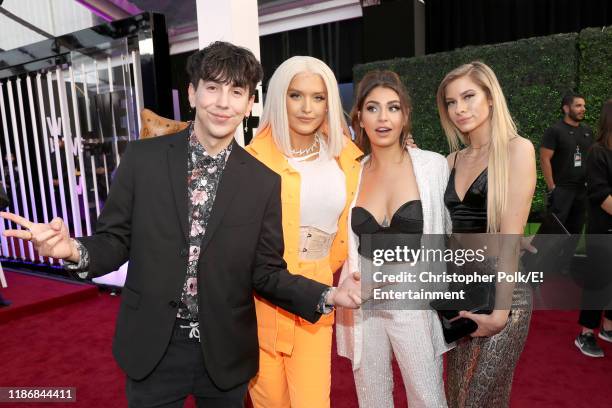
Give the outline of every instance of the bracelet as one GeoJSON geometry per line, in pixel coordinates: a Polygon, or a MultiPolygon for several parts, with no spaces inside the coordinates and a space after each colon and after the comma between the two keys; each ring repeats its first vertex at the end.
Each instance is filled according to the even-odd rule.
{"type": "Polygon", "coordinates": [[[335,288],[333,287],[328,287],[327,289],[323,291],[319,300],[317,307],[317,312],[323,314],[327,314],[331,313],[334,309],[334,306],[326,303],[326,300],[328,296],[331,292],[335,290],[335,288]]]}
{"type": "Polygon", "coordinates": [[[88,273],[86,270],[89,266],[89,254],[87,250],[83,244],[79,241],[71,237],[71,243],[76,246],[76,248],[79,254],[79,259],[78,263],[67,261],[64,262],[64,268],[68,271],[77,273],[81,278],[85,278],[88,273]]]}

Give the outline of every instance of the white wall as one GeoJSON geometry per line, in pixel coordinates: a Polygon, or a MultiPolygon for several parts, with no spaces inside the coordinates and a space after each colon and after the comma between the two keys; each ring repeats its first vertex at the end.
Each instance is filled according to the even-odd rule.
{"type": "MultiPolygon", "coordinates": [[[[90,27],[96,24],[93,14],[82,5],[73,0],[4,0],[1,7],[23,19],[42,30],[54,36],[58,36],[90,27]]],[[[0,13],[0,48],[7,50],[34,43],[46,39],[43,36],[25,27],[0,13]]]]}
{"type": "MultiPolygon", "coordinates": [[[[227,41],[248,48],[254,54],[256,58],[260,58],[257,0],[196,0],[198,22],[199,48],[201,49],[215,41],[227,41]]],[[[263,109],[262,98],[260,97],[258,102],[254,104],[251,114],[255,117],[260,117],[263,109]]],[[[244,135],[241,125],[236,129],[235,138],[240,145],[244,146],[244,135]]],[[[257,87],[261,96],[261,84],[257,87]]],[[[252,129],[255,135],[256,129],[252,129]]]]}

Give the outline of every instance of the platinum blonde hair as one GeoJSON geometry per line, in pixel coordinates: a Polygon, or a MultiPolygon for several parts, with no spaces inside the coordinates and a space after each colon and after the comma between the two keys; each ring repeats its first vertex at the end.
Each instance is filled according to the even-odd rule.
{"type": "Polygon", "coordinates": [[[494,233],[499,231],[501,220],[501,214],[505,211],[507,204],[509,170],[509,141],[518,135],[517,129],[508,109],[505,97],[498,80],[492,69],[482,62],[476,61],[461,66],[448,73],[442,81],[437,92],[437,103],[441,124],[445,132],[451,151],[456,151],[460,150],[460,144],[469,145],[471,140],[454,125],[449,116],[446,101],[446,88],[453,81],[466,75],[479,86],[486,94],[491,104],[490,112],[491,130],[491,138],[488,161],[487,226],[488,232],[494,233]]]}
{"type": "Polygon", "coordinates": [[[327,116],[321,127],[328,125],[325,137],[327,144],[327,150],[330,157],[339,157],[345,143],[343,133],[348,130],[343,114],[337,81],[331,69],[321,60],[307,56],[295,56],[283,62],[276,70],[270,79],[258,133],[270,126],[277,148],[287,156],[291,158],[291,149],[290,132],[286,103],[288,87],[294,77],[301,73],[310,73],[319,75],[323,80],[327,93],[327,116]]]}

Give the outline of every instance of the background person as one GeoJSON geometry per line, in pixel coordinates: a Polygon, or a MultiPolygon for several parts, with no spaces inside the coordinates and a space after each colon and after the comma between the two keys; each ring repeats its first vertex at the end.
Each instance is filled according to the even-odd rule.
{"type": "MultiPolygon", "coordinates": [[[[587,189],[589,205],[586,244],[589,266],[589,270],[585,272],[586,285],[584,304],[610,302],[612,298],[594,299],[588,298],[594,288],[604,288],[604,297],[611,294],[610,276],[612,261],[610,254],[612,250],[612,100],[608,100],[603,104],[599,122],[598,138],[589,152],[586,161],[586,169],[587,189]]],[[[612,310],[603,311],[589,308],[581,310],[579,320],[582,330],[575,340],[575,344],[582,353],[590,357],[603,357],[604,353],[600,346],[596,343],[594,330],[600,328],[598,336],[604,341],[612,342],[612,310]]]]}
{"type": "MultiPolygon", "coordinates": [[[[562,249],[563,252],[574,252],[584,225],[587,205],[585,156],[593,143],[593,132],[589,127],[581,123],[584,119],[586,108],[585,98],[581,95],[571,93],[564,96],[561,103],[561,108],[564,118],[546,130],[542,138],[540,149],[540,162],[544,178],[548,188],[547,201],[548,210],[555,214],[568,231],[573,236],[562,249]]],[[[556,265],[562,271],[568,265],[556,265]]]]}
{"type": "MultiPolygon", "coordinates": [[[[0,183],[0,208],[4,209],[9,206],[10,202],[10,200],[6,191],[2,185],[0,183]]],[[[13,303],[8,300],[2,297],[1,293],[0,292],[0,307],[7,307],[11,305],[13,303]]],[[[0,287],[1,289],[1,284],[0,287]]]]}

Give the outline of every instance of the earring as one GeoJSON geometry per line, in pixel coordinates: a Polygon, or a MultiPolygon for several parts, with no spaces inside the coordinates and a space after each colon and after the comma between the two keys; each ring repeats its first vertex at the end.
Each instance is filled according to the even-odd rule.
{"type": "Polygon", "coordinates": [[[251,117],[251,112],[247,118],[245,118],[244,128],[243,129],[244,133],[248,133],[249,131],[249,121],[251,117]]]}

